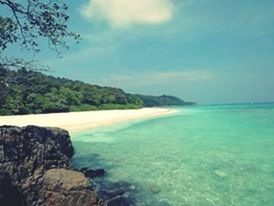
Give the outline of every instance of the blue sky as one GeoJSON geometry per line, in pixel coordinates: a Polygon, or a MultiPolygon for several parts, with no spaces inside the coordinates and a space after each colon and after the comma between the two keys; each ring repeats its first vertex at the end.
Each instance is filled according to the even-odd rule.
{"type": "MultiPolygon", "coordinates": [[[[43,51],[35,57],[43,63],[50,66],[54,72],[52,75],[61,76],[84,81],[89,83],[119,87],[128,92],[157,95],[164,94],[169,94],[200,103],[221,103],[267,101],[274,101],[274,0],[266,0],[153,0],[81,0],[75,1],[69,0],[71,20],[69,24],[71,29],[81,34],[83,38],[79,45],[70,44],[70,50],[63,52],[63,58],[56,58],[55,54],[43,46],[43,51]]],[[[7,52],[32,59],[31,55],[20,52],[15,46],[7,52]]]]}

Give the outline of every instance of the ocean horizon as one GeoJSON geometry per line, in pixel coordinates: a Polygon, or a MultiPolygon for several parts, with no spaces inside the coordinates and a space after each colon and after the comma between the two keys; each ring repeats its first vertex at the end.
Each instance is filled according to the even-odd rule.
{"type": "Polygon", "coordinates": [[[135,121],[108,127],[85,131],[74,135],[72,139],[76,152],[73,160],[75,167],[103,167],[109,172],[105,178],[109,181],[125,181],[133,185],[137,189],[134,193],[138,206],[149,205],[153,206],[166,205],[180,206],[186,205],[191,206],[204,205],[272,206],[274,201],[273,193],[274,189],[274,126],[274,104],[250,104],[198,106],[177,108],[178,112],[167,116],[139,121],[135,121]]]}

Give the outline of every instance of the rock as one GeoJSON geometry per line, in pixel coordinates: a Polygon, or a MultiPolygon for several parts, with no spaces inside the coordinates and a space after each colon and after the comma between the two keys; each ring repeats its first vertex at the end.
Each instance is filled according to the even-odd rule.
{"type": "Polygon", "coordinates": [[[48,169],[55,168],[70,168],[70,160],[73,155],[73,147],[68,132],[64,130],[56,128],[45,128],[34,126],[21,127],[7,126],[0,126],[0,169],[10,175],[12,187],[16,188],[22,197],[22,201],[26,203],[21,205],[36,206],[42,186],[43,180],[43,176],[48,169]]]}
{"type": "Polygon", "coordinates": [[[105,206],[129,206],[133,205],[131,201],[127,196],[126,194],[122,195],[119,195],[113,198],[106,201],[104,205],[105,206]]]}
{"type": "Polygon", "coordinates": [[[154,184],[150,184],[152,185],[149,185],[149,188],[152,193],[157,194],[161,192],[161,191],[160,187],[154,184]]]}
{"type": "Polygon", "coordinates": [[[214,173],[216,176],[221,177],[225,177],[226,176],[225,172],[224,172],[220,170],[215,170],[214,173]]]}
{"type": "Polygon", "coordinates": [[[51,169],[46,172],[43,179],[43,183],[39,202],[41,202],[43,206],[65,206],[63,205],[70,206],[89,206],[96,205],[96,195],[95,191],[92,191],[90,187],[90,183],[86,177],[80,172],[64,169],[51,169]]]}
{"type": "Polygon", "coordinates": [[[20,200],[20,196],[15,188],[12,186],[11,179],[8,173],[1,171],[0,172],[0,205],[16,206],[20,206],[21,204],[20,200]]]}
{"type": "Polygon", "coordinates": [[[106,170],[99,168],[101,169],[92,169],[85,167],[81,169],[81,172],[87,177],[92,178],[104,176],[106,172],[104,171],[106,170]]]}
{"type": "Polygon", "coordinates": [[[113,189],[102,189],[98,191],[98,196],[104,200],[107,200],[112,199],[118,196],[121,196],[126,193],[126,189],[125,191],[124,188],[115,188],[113,189]]]}
{"type": "MultiPolygon", "coordinates": [[[[71,168],[71,159],[73,155],[73,147],[68,132],[64,130],[56,128],[45,128],[34,126],[21,127],[9,126],[0,126],[0,206],[71,206],[93,206],[98,205],[96,192],[90,187],[91,183],[87,177],[97,177],[105,174],[105,169],[95,169],[83,168],[82,173],[71,168]]],[[[121,182],[117,183],[112,183],[106,182],[99,185],[98,195],[102,204],[107,206],[111,206],[115,205],[120,206],[133,205],[133,199],[129,191],[136,189],[130,184],[121,182]]]]}
{"type": "Polygon", "coordinates": [[[113,182],[105,181],[99,183],[99,187],[97,193],[98,197],[105,203],[104,206],[127,206],[134,205],[134,200],[135,200],[131,193],[135,188],[134,186],[126,182],[113,182]]]}

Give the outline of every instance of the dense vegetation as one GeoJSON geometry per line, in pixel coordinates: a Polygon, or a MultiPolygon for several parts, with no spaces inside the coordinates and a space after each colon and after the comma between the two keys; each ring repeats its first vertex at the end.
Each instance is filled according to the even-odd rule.
{"type": "Polygon", "coordinates": [[[134,95],[140,98],[143,102],[143,106],[146,107],[163,106],[181,105],[191,105],[195,103],[191,102],[186,102],[181,99],[177,97],[167,95],[157,96],[139,95],[134,95]]]}
{"type": "Polygon", "coordinates": [[[58,112],[79,111],[89,110],[110,109],[139,108],[143,106],[142,101],[137,97],[126,93],[120,89],[87,84],[79,81],[74,81],[63,78],[57,78],[45,75],[39,72],[29,71],[23,69],[15,71],[0,69],[0,93],[1,91],[0,100],[0,114],[4,115],[13,114],[30,114],[58,112]]]}
{"type": "Polygon", "coordinates": [[[178,98],[170,96],[162,96],[158,97],[139,95],[134,95],[126,93],[121,89],[109,87],[103,87],[89,84],[79,81],[75,81],[63,78],[57,78],[52,76],[48,76],[39,72],[24,69],[16,70],[8,70],[0,68],[0,115],[25,114],[52,113],[55,112],[83,111],[91,110],[110,109],[130,109],[155,106],[182,105],[187,103],[178,98]]]}

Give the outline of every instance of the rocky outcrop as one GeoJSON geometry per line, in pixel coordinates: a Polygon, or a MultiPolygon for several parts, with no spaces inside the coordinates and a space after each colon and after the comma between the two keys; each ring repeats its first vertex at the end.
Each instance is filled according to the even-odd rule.
{"type": "Polygon", "coordinates": [[[106,173],[104,169],[102,168],[97,169],[93,169],[87,167],[81,168],[80,172],[81,171],[86,177],[91,178],[100,177],[105,175],[106,173]]]}
{"type": "MultiPolygon", "coordinates": [[[[2,180],[1,184],[5,186],[0,188],[15,188],[22,197],[17,205],[23,206],[50,205],[69,205],[68,203],[62,204],[66,201],[76,202],[82,202],[81,206],[90,206],[94,205],[94,192],[88,187],[89,183],[82,173],[78,172],[70,171],[70,160],[73,155],[73,147],[68,132],[64,130],[55,128],[43,128],[35,126],[28,126],[23,128],[10,126],[0,126],[0,168],[2,180]],[[48,201],[54,202],[55,204],[46,203],[48,201]],[[58,167],[59,169],[51,170],[58,167]],[[61,200],[58,195],[62,196],[61,200]],[[67,197],[62,197],[67,195],[67,197]],[[90,201],[85,200],[90,199],[90,201]]],[[[9,192],[7,189],[8,194],[0,193],[0,197],[3,196],[2,201],[8,201],[10,196],[14,191],[9,192]]],[[[11,203],[3,204],[0,201],[0,205],[12,205],[11,203]]]]}
{"type": "Polygon", "coordinates": [[[0,205],[3,206],[7,205],[10,206],[16,206],[21,204],[21,200],[20,195],[15,187],[12,185],[10,176],[8,173],[1,171],[0,172],[0,205]]]}
{"type": "Polygon", "coordinates": [[[44,176],[42,188],[40,198],[41,205],[46,206],[71,206],[96,205],[96,193],[91,190],[90,183],[86,177],[82,173],[65,169],[51,169],[46,172],[44,176]]]}
{"type": "Polygon", "coordinates": [[[134,206],[135,199],[132,193],[136,190],[135,186],[127,182],[122,181],[120,182],[112,182],[103,180],[98,182],[97,194],[100,199],[100,203],[101,202],[105,203],[102,205],[107,206],[134,206]]]}
{"type": "Polygon", "coordinates": [[[92,180],[87,178],[96,178],[106,175],[105,169],[83,168],[79,171],[75,169],[71,168],[71,159],[73,155],[73,147],[68,132],[64,130],[56,128],[43,128],[35,126],[20,127],[8,126],[0,126],[0,206],[94,206],[98,205],[103,206],[130,206],[134,205],[134,199],[131,193],[135,190],[134,186],[125,182],[112,183],[101,179],[91,184],[92,180]],[[92,184],[96,190],[91,189],[92,184]]]}

